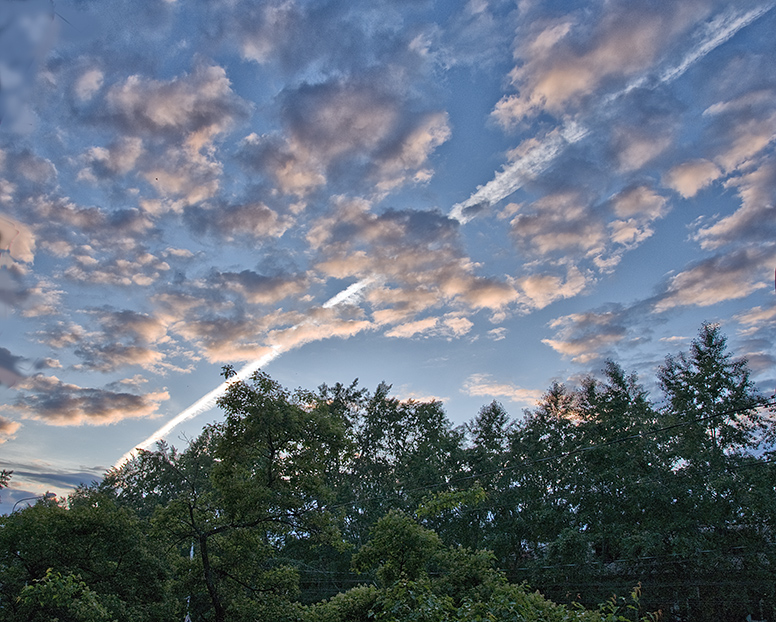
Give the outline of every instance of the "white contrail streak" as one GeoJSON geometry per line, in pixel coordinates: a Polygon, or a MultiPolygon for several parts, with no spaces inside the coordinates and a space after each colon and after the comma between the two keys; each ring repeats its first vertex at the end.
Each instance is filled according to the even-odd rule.
{"type": "MultiPolygon", "coordinates": [[[[134,456],[137,449],[145,450],[161,440],[180,424],[197,416],[213,408],[219,398],[223,396],[231,382],[246,380],[255,372],[275,359],[286,350],[281,345],[274,345],[271,351],[241,368],[233,377],[225,381],[185,409],[157,430],[133,449],[127,452],[113,465],[116,469],[134,456]]],[[[355,299],[363,289],[372,283],[375,279],[367,278],[351,285],[334,296],[322,305],[326,310],[355,299]]]]}
{"type": "MultiPolygon", "coordinates": [[[[466,210],[482,204],[493,204],[509,196],[522,187],[524,183],[545,170],[568,146],[577,142],[589,134],[589,129],[575,120],[570,120],[554,131],[549,133],[544,141],[529,150],[526,154],[497,172],[491,181],[479,187],[468,199],[451,207],[450,216],[464,225],[475,216],[466,210]]],[[[769,3],[742,14],[731,12],[721,15],[707,24],[701,42],[687,53],[680,63],[664,70],[658,77],[658,83],[668,83],[681,76],[695,63],[726,42],[742,29],[756,21],[774,8],[775,3],[769,3]]],[[[214,407],[219,397],[223,396],[232,378],[217,387],[195,402],[172,419],[136,447],[142,449],[147,449],[162,439],[180,424],[214,407]]],[[[328,309],[353,300],[365,288],[372,284],[375,279],[371,277],[354,283],[325,302],[321,307],[328,309]]],[[[277,358],[285,349],[276,344],[270,352],[239,370],[234,378],[238,380],[245,380],[259,369],[277,358]]],[[[606,97],[602,103],[608,104],[636,88],[649,84],[646,77],[641,77],[617,92],[606,97]]],[[[133,449],[122,456],[114,465],[116,469],[135,454],[133,449]]]]}
{"type": "Polygon", "coordinates": [[[551,132],[543,142],[529,150],[525,155],[505,167],[495,175],[494,179],[478,189],[466,200],[453,206],[449,215],[463,224],[467,223],[474,216],[466,213],[467,209],[484,203],[489,205],[499,201],[515,192],[528,180],[545,170],[556,157],[565,150],[567,146],[580,140],[588,134],[588,129],[571,120],[558,130],[551,132]]]}
{"type": "Polygon", "coordinates": [[[761,6],[743,14],[737,14],[733,12],[726,13],[713,20],[707,25],[705,34],[706,38],[694,49],[676,66],[667,69],[660,75],[660,82],[664,83],[672,81],[683,74],[690,66],[727,41],[742,29],[756,21],[774,8],[774,2],[761,6]]]}
{"type": "MultiPolygon", "coordinates": [[[[529,180],[548,168],[552,161],[570,145],[584,138],[589,132],[588,128],[576,121],[568,121],[558,130],[551,132],[544,141],[531,149],[522,157],[500,170],[491,181],[480,187],[466,200],[453,206],[450,216],[464,224],[473,218],[475,214],[467,214],[467,209],[483,204],[489,205],[504,199],[518,190],[529,180]]],[[[769,3],[742,14],[734,12],[727,12],[708,23],[703,30],[700,43],[687,53],[678,64],[661,72],[658,78],[658,83],[663,84],[671,82],[682,75],[696,62],[730,39],[738,32],[772,10],[776,4],[769,3]]],[[[604,99],[603,104],[608,104],[637,88],[648,84],[647,76],[642,76],[619,91],[610,95],[604,99]]]]}

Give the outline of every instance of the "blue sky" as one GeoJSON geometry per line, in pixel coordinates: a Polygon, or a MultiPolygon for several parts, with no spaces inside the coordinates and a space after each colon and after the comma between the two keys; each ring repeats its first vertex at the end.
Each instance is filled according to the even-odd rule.
{"type": "Polygon", "coordinates": [[[196,1],[38,2],[4,2],[0,14],[0,466],[15,470],[11,489],[2,494],[4,512],[18,499],[97,478],[129,451],[162,436],[179,446],[220,415],[212,407],[222,365],[264,370],[289,387],[353,381],[372,389],[385,379],[399,398],[442,399],[452,421],[462,423],[495,398],[516,418],[555,380],[573,382],[612,356],[650,387],[664,355],[685,349],[703,321],[720,322],[736,355],[746,356],[762,391],[776,387],[774,269],[776,265],[776,72],[776,11],[772,2],[693,0],[551,2],[539,0],[401,1],[196,1]]]}

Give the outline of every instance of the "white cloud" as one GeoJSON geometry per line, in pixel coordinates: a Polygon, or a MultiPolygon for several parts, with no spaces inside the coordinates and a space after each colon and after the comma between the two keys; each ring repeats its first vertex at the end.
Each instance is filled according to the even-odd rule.
{"type": "Polygon", "coordinates": [[[524,388],[508,383],[501,383],[494,381],[490,375],[486,374],[472,374],[467,378],[461,391],[472,397],[499,398],[507,399],[513,402],[534,406],[542,398],[542,391],[524,388]]]}
{"type": "Polygon", "coordinates": [[[0,254],[0,266],[9,266],[15,260],[27,263],[32,263],[34,259],[34,253],[36,244],[34,235],[28,226],[18,221],[4,215],[0,213],[0,250],[7,252],[8,255],[0,254]]]}
{"type": "Polygon", "coordinates": [[[694,236],[704,249],[716,249],[726,244],[748,242],[772,242],[776,233],[776,209],[773,198],[776,191],[776,161],[771,157],[762,162],[753,170],[727,180],[725,184],[726,188],[736,188],[741,199],[741,206],[733,213],[717,220],[714,224],[700,227],[694,236]]]}
{"type": "Polygon", "coordinates": [[[97,68],[90,68],[82,73],[80,77],[75,81],[73,89],[77,98],[82,101],[86,101],[92,98],[102,87],[104,80],[104,72],[97,68]]]}
{"type": "Polygon", "coordinates": [[[654,310],[659,313],[679,306],[708,306],[721,302],[743,298],[760,289],[768,287],[772,276],[771,267],[776,259],[776,250],[772,249],[745,248],[714,256],[698,263],[670,278],[665,293],[654,303],[654,310]]]}
{"type": "Polygon", "coordinates": [[[689,198],[693,197],[701,190],[720,177],[722,173],[719,167],[711,161],[704,159],[696,159],[676,166],[669,170],[663,179],[663,183],[667,186],[675,190],[685,198],[689,198]]]}
{"type": "Polygon", "coordinates": [[[4,443],[12,438],[21,426],[21,424],[1,416],[0,417],[0,444],[4,443]]]}
{"type": "Polygon", "coordinates": [[[581,12],[553,20],[526,20],[529,32],[518,31],[515,55],[520,62],[510,73],[511,82],[520,93],[503,97],[492,113],[503,127],[511,127],[544,110],[557,115],[595,91],[606,81],[636,76],[652,65],[668,45],[697,19],[697,13],[685,10],[680,5],[670,4],[655,8],[640,5],[636,7],[610,3],[605,5],[604,14],[596,17],[594,27],[588,31],[581,12]]]}
{"type": "Polygon", "coordinates": [[[438,322],[438,318],[432,317],[405,323],[397,326],[396,326],[384,334],[389,337],[408,338],[420,333],[427,332],[436,327],[438,322]]]}
{"type": "Polygon", "coordinates": [[[564,277],[551,274],[535,274],[515,279],[515,284],[521,295],[521,300],[529,310],[544,308],[556,300],[572,297],[583,291],[589,281],[578,268],[571,266],[564,277]]]}

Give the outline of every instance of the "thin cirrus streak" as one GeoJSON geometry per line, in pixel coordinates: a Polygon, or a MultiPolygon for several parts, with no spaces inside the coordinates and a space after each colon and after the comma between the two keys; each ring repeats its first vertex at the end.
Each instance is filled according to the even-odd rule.
{"type": "MultiPolygon", "coordinates": [[[[132,457],[138,449],[145,450],[160,441],[176,427],[182,423],[195,417],[213,408],[216,404],[218,399],[224,395],[231,382],[246,380],[254,373],[280,356],[286,350],[282,346],[275,344],[271,351],[246,365],[237,372],[235,376],[222,383],[175,416],[134,448],[126,453],[113,465],[116,469],[132,457]]],[[[374,279],[362,279],[335,295],[321,306],[326,310],[354,300],[361,292],[365,288],[372,283],[374,279]]]]}
{"type": "MultiPolygon", "coordinates": [[[[464,224],[474,216],[466,213],[469,209],[483,204],[491,205],[509,196],[522,187],[525,182],[545,170],[568,146],[577,142],[589,134],[589,129],[575,120],[570,120],[546,136],[545,140],[530,150],[522,157],[500,170],[491,181],[480,187],[466,200],[453,206],[451,216],[464,224]]],[[[776,4],[768,3],[744,13],[729,11],[706,23],[701,32],[699,43],[686,53],[679,63],[662,71],[657,80],[658,84],[666,84],[681,76],[695,63],[726,42],[742,29],[756,21],[773,9],[776,4]]],[[[637,88],[648,86],[648,76],[641,76],[622,89],[604,98],[602,104],[606,106],[637,88]]]]}
{"type": "MultiPolygon", "coordinates": [[[[570,145],[579,141],[589,134],[589,128],[574,120],[567,120],[561,127],[547,134],[544,141],[535,146],[522,156],[496,173],[492,180],[480,187],[466,200],[453,206],[449,216],[464,225],[474,217],[470,210],[482,204],[491,205],[509,196],[521,188],[525,182],[547,169],[554,160],[570,145]]],[[[756,21],[772,10],[776,4],[768,3],[745,13],[727,12],[706,23],[699,42],[682,59],[678,64],[667,68],[660,73],[657,82],[661,84],[669,83],[684,74],[692,65],[729,40],[738,32],[756,21]]],[[[146,449],[162,439],[180,424],[197,416],[214,407],[219,397],[223,396],[231,380],[221,384],[188,407],[119,459],[113,467],[117,468],[132,457],[137,449],[146,449]]],[[[325,302],[321,307],[328,309],[353,300],[366,288],[376,282],[373,276],[354,283],[325,302]]],[[[286,350],[281,345],[275,345],[270,352],[240,369],[234,377],[238,380],[246,380],[257,370],[273,361],[286,350]]],[[[602,101],[604,105],[609,104],[636,88],[647,86],[649,81],[645,75],[630,83],[623,89],[611,94],[602,101]]]]}

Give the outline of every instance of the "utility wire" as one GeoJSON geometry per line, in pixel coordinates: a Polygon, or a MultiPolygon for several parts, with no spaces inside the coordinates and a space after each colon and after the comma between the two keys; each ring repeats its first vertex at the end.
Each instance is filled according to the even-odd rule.
{"type": "MultiPolygon", "coordinates": [[[[561,461],[575,455],[641,438],[651,436],[682,427],[691,425],[721,417],[752,410],[756,408],[768,408],[776,406],[776,394],[769,401],[733,408],[710,415],[706,415],[687,421],[680,422],[620,437],[592,445],[577,448],[561,453],[525,461],[518,464],[512,465],[452,478],[445,482],[414,487],[405,489],[401,492],[405,494],[451,486],[458,483],[528,467],[546,462],[561,461]]],[[[401,499],[394,493],[392,494],[380,495],[329,505],[327,509],[333,510],[373,501],[393,499],[401,499]]]]}

